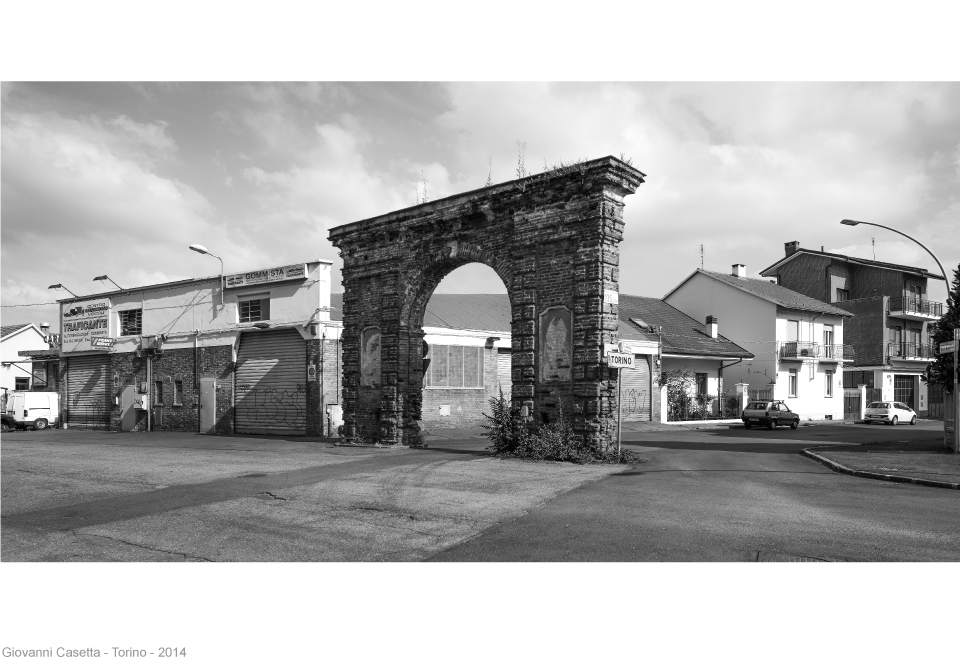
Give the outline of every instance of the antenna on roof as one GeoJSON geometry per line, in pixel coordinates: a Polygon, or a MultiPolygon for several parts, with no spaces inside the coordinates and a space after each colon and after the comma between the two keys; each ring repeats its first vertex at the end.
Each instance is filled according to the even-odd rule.
{"type": "Polygon", "coordinates": [[[704,268],[704,253],[703,244],[700,244],[700,248],[701,266],[701,270],[705,269],[704,268]]]}
{"type": "Polygon", "coordinates": [[[872,236],[871,241],[873,252],[873,259],[876,263],[875,246],[875,240],[872,236]]]}

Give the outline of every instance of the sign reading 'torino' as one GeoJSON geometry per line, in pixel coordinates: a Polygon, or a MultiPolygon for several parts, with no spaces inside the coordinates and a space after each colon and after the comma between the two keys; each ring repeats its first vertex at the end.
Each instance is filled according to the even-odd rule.
{"type": "Polygon", "coordinates": [[[225,288],[237,288],[247,286],[279,282],[306,278],[306,264],[297,264],[287,266],[257,270],[239,274],[226,275],[225,288]]]}

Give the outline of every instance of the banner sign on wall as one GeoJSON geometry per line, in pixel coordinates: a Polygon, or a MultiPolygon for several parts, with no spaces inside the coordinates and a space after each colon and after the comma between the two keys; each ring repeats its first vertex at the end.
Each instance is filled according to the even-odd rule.
{"type": "Polygon", "coordinates": [[[61,304],[62,352],[86,351],[93,349],[92,340],[97,337],[110,337],[109,326],[111,303],[109,298],[61,304]]]}
{"type": "Polygon", "coordinates": [[[254,285],[273,283],[306,278],[306,264],[301,264],[257,270],[239,274],[226,275],[225,288],[235,288],[254,285]]]}

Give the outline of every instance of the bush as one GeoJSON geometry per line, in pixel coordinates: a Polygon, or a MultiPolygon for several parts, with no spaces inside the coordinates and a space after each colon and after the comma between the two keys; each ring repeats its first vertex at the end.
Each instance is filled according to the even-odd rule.
{"type": "Polygon", "coordinates": [[[490,398],[492,415],[484,414],[489,423],[481,425],[487,431],[483,434],[491,441],[491,448],[497,455],[542,461],[558,461],[578,463],[639,463],[644,461],[635,451],[610,449],[606,450],[585,443],[573,433],[573,429],[561,410],[559,417],[556,421],[540,425],[531,430],[527,422],[516,416],[505,399],[501,390],[499,398],[490,398]]]}

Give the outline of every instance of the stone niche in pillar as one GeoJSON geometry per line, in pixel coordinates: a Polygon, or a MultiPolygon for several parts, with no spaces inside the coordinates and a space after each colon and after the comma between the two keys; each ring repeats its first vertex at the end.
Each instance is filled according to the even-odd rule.
{"type": "Polygon", "coordinates": [[[330,238],[343,257],[343,392],[344,432],[348,441],[419,444],[424,362],[422,321],[428,300],[443,277],[461,265],[477,261],[491,267],[506,285],[512,310],[512,406],[516,411],[526,406],[537,423],[549,421],[562,410],[577,434],[593,444],[608,445],[615,431],[614,409],[617,371],[606,368],[603,357],[604,343],[617,343],[616,296],[604,292],[618,292],[619,244],[623,236],[623,199],[636,191],[646,175],[616,158],[606,157],[457,195],[331,229],[330,238]]]}

